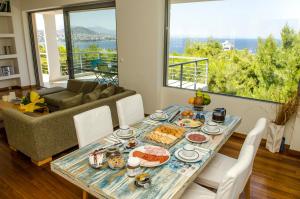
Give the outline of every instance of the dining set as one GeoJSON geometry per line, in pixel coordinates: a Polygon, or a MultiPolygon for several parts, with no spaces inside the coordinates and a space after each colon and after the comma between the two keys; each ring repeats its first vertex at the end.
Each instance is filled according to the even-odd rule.
{"type": "Polygon", "coordinates": [[[199,198],[236,199],[243,191],[248,198],[250,193],[249,180],[251,175],[254,159],[266,125],[266,118],[260,118],[253,129],[248,133],[237,160],[217,152],[230,137],[241,121],[240,117],[227,114],[223,120],[214,120],[213,111],[196,111],[190,106],[172,105],[145,117],[142,97],[139,93],[122,99],[116,102],[120,128],[114,130],[111,117],[111,112],[108,106],[104,106],[84,112],[74,116],[74,122],[79,145],[79,149],[51,162],[51,170],[83,190],[83,198],[87,198],[89,193],[97,198],[172,198],[195,199],[199,198]]]}

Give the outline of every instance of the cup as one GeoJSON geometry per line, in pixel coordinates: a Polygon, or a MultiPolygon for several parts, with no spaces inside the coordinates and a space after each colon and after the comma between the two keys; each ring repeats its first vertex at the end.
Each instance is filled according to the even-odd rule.
{"type": "Polygon", "coordinates": [[[189,157],[191,157],[196,154],[194,146],[189,144],[186,144],[183,148],[183,152],[182,152],[184,156],[189,157]]]}
{"type": "Polygon", "coordinates": [[[218,127],[216,123],[214,122],[208,122],[206,127],[208,131],[215,131],[217,128],[218,127]]]}
{"type": "Polygon", "coordinates": [[[123,135],[128,135],[130,130],[130,127],[127,125],[124,125],[120,126],[120,134],[123,135]]]}
{"type": "Polygon", "coordinates": [[[161,110],[156,110],[155,113],[156,116],[159,117],[163,117],[163,111],[161,110]]]}

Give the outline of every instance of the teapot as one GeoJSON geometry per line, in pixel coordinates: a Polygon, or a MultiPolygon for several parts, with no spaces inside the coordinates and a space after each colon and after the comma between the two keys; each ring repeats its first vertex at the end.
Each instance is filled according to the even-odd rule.
{"type": "Polygon", "coordinates": [[[221,123],[225,121],[226,113],[226,109],[224,108],[218,108],[214,109],[212,116],[212,120],[215,122],[221,123]]]}

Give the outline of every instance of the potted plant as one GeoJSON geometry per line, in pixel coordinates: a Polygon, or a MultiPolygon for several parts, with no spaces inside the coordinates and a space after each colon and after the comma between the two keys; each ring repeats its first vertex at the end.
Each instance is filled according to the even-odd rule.
{"type": "Polygon", "coordinates": [[[270,152],[274,153],[279,152],[283,138],[286,123],[290,120],[290,119],[297,111],[299,100],[298,95],[296,94],[285,103],[279,104],[278,104],[276,108],[276,115],[275,120],[274,120],[270,122],[268,127],[267,138],[266,147],[270,152]]]}

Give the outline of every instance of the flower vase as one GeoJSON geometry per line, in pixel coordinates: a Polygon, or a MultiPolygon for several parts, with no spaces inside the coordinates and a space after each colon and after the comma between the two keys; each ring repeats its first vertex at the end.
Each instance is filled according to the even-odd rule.
{"type": "Polygon", "coordinates": [[[278,125],[272,122],[271,122],[268,127],[267,138],[266,147],[270,152],[274,153],[279,152],[283,136],[285,127],[285,125],[278,125]]]}

